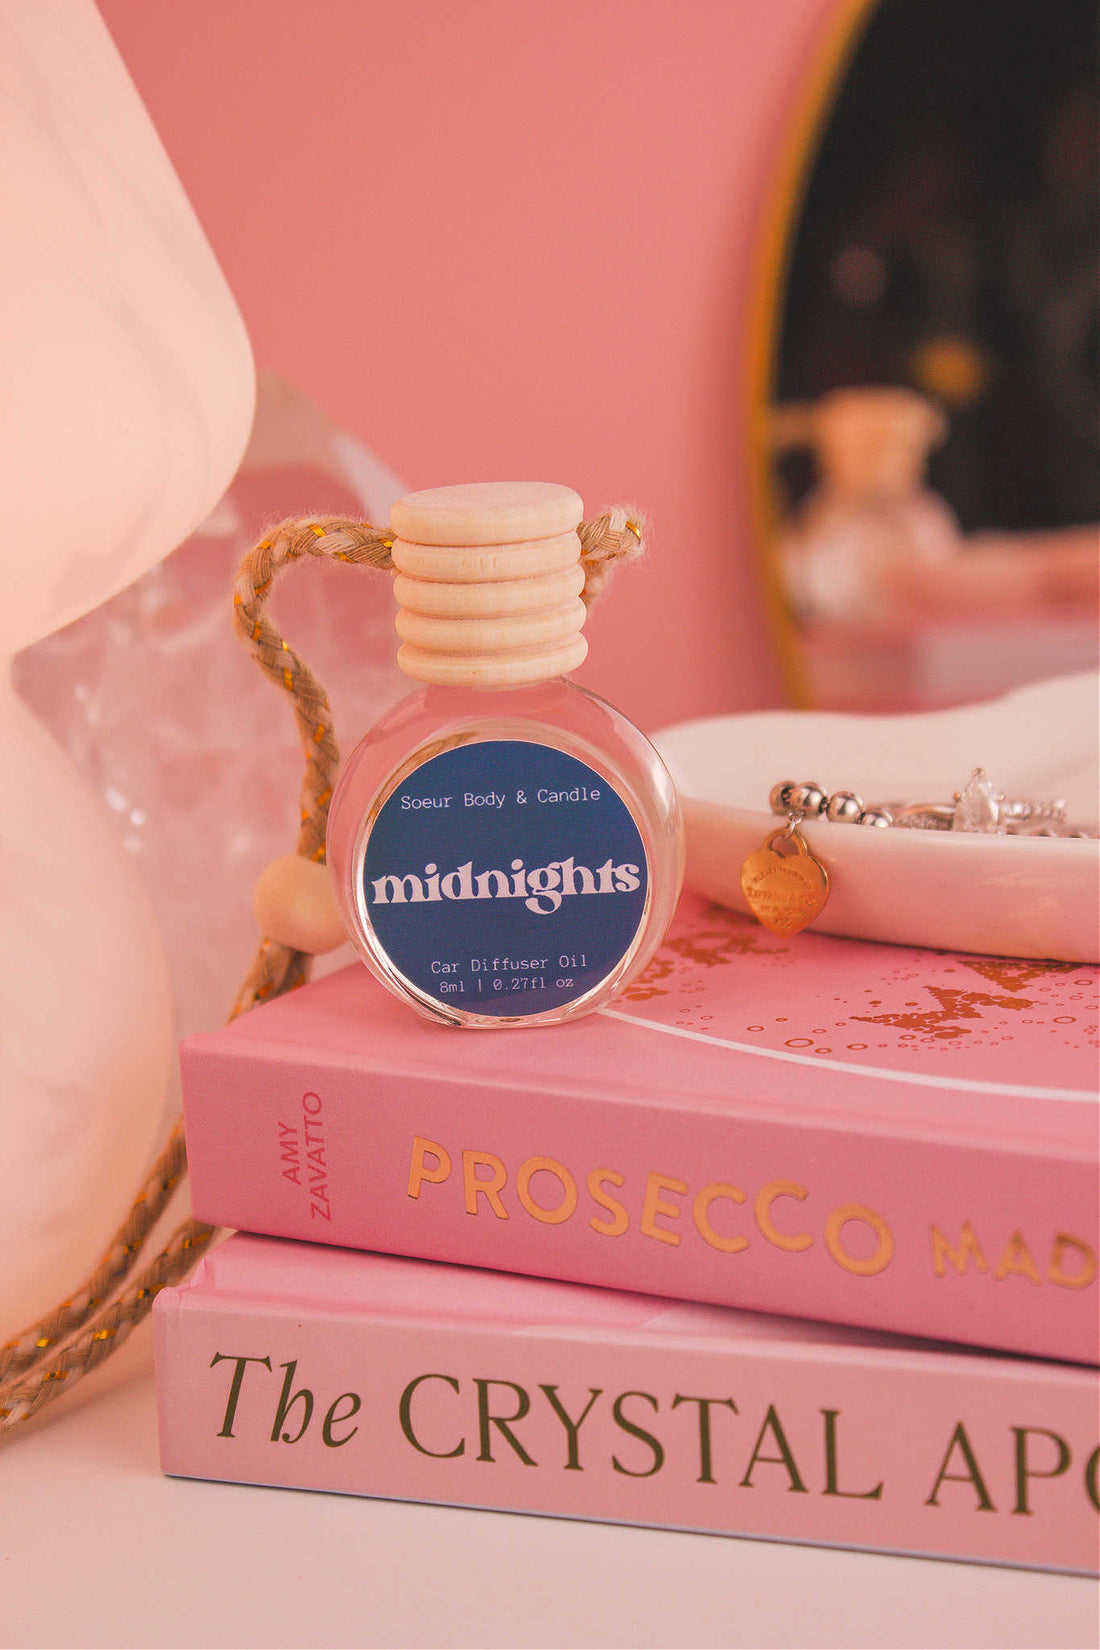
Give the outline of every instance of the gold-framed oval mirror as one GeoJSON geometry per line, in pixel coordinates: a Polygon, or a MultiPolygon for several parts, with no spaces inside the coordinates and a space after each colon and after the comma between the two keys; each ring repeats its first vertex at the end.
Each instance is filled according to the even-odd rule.
{"type": "Polygon", "coordinates": [[[754,488],[770,608],[793,699],[816,707],[870,712],[930,709],[986,698],[1031,680],[1097,666],[1097,521],[1100,516],[1098,404],[1097,24],[1090,0],[841,0],[782,153],[761,265],[752,355],[754,488]]]}

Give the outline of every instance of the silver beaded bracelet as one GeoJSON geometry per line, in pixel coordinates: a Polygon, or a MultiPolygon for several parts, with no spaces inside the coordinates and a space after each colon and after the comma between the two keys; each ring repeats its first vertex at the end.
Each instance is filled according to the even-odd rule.
{"type": "Polygon", "coordinates": [[[866,802],[851,790],[838,790],[830,794],[814,782],[781,781],[770,789],[769,804],[772,813],[786,817],[791,827],[807,819],[823,818],[832,823],[974,833],[1090,838],[1092,832],[1067,824],[1065,800],[1010,799],[996,789],[982,768],[975,768],[961,792],[954,792],[952,802],[866,802]]]}

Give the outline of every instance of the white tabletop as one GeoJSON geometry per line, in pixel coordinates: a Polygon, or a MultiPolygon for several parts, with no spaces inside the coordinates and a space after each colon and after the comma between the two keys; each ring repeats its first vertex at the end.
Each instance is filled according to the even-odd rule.
{"type": "Polygon", "coordinates": [[[578,1646],[985,1647],[1085,1647],[1097,1644],[1097,1592],[1091,1581],[1018,1571],[280,1490],[168,1479],[159,1475],[149,1334],[145,1325],[106,1367],[10,1443],[0,1458],[0,1644],[23,1647],[95,1647],[578,1646]]]}

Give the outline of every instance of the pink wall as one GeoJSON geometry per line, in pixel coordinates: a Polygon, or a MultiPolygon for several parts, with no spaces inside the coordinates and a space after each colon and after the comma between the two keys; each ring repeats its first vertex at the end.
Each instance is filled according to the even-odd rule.
{"type": "Polygon", "coordinates": [[[621,577],[591,624],[592,657],[579,677],[650,727],[689,715],[783,701],[759,595],[746,501],[739,387],[754,229],[791,96],[834,0],[250,0],[101,0],[101,8],[241,304],[259,361],[295,379],[415,487],[486,477],[535,477],[570,482],[592,509],[621,498],[643,505],[655,523],[648,566],[621,577]]]}

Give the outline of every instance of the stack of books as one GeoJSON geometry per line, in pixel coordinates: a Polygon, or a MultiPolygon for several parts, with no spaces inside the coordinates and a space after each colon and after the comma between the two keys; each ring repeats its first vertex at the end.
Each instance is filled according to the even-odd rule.
{"type": "Polygon", "coordinates": [[[804,934],[786,941],[689,895],[659,955],[614,1007],[561,1027],[477,1033],[420,1021],[356,964],[183,1045],[184,1099],[195,1215],[240,1230],[155,1304],[163,1468],[175,1474],[1096,1573],[1098,1507],[1096,970],[1083,966],[932,953],[804,934]]]}

